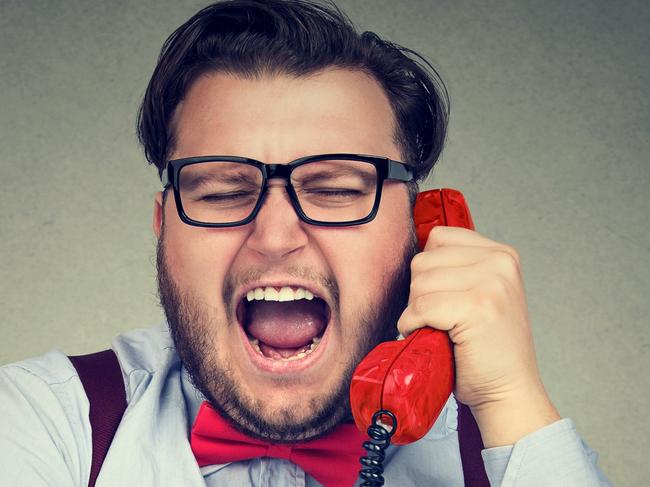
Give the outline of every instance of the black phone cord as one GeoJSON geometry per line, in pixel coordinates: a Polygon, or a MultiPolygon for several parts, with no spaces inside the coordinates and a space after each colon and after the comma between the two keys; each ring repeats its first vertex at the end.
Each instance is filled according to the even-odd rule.
{"type": "Polygon", "coordinates": [[[367,431],[370,440],[363,443],[363,448],[369,453],[360,459],[362,466],[359,476],[364,481],[360,487],[367,487],[380,486],[384,485],[383,470],[384,472],[383,464],[385,457],[385,451],[390,444],[390,440],[397,428],[397,420],[394,414],[387,410],[379,410],[372,416],[372,422],[367,431]],[[381,416],[387,416],[393,424],[389,432],[380,420],[381,416]]]}

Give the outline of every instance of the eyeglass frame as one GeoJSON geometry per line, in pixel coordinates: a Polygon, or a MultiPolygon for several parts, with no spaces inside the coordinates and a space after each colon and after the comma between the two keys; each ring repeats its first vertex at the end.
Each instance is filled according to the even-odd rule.
{"type": "Polygon", "coordinates": [[[268,187],[268,180],[274,178],[280,178],[285,180],[285,186],[293,208],[300,219],[306,223],[318,226],[335,227],[360,225],[372,221],[376,216],[380,202],[383,183],[386,180],[409,182],[415,179],[413,171],[406,163],[385,157],[361,154],[333,153],[307,156],[296,159],[285,164],[265,163],[248,157],[215,155],[181,158],[168,161],[166,167],[161,174],[161,181],[165,191],[171,184],[179,217],[185,223],[192,226],[212,228],[221,228],[241,226],[252,222],[256,217],[263,204],[268,187]],[[294,169],[304,164],[332,159],[351,160],[370,163],[375,166],[377,175],[375,200],[371,212],[365,217],[357,220],[338,222],[327,222],[311,219],[303,211],[290,178],[294,169]],[[247,164],[259,168],[262,174],[261,189],[255,206],[247,218],[233,223],[208,223],[191,219],[184,211],[180,194],[179,173],[184,166],[199,163],[220,161],[247,164]]]}

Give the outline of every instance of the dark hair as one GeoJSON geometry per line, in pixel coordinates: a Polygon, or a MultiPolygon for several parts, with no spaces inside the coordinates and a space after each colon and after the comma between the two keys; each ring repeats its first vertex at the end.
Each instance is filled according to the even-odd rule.
{"type": "MultiPolygon", "coordinates": [[[[170,35],[162,47],[158,61],[139,110],[137,124],[138,135],[148,161],[156,165],[160,174],[175,143],[172,120],[174,111],[191,85],[201,74],[218,71],[253,79],[268,75],[286,74],[298,77],[310,75],[326,68],[345,68],[364,72],[378,81],[387,95],[395,117],[394,141],[400,150],[402,159],[414,169],[418,181],[423,180],[434,166],[443,147],[448,123],[449,99],[445,86],[435,69],[421,56],[408,48],[383,40],[376,34],[369,31],[359,34],[350,19],[330,0],[324,3],[313,0],[225,0],[202,9],[170,35]],[[405,54],[411,54],[422,60],[432,70],[428,74],[425,66],[405,54]]],[[[417,184],[411,184],[410,190],[412,198],[417,189],[417,184]]]]}

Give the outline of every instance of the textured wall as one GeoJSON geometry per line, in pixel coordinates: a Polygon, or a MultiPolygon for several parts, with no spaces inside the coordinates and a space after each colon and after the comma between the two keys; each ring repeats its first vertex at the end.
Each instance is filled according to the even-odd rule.
{"type": "MultiPolygon", "coordinates": [[[[462,188],[468,200],[480,233],[513,245],[520,251],[541,369],[547,387],[562,414],[574,418],[587,441],[601,453],[600,464],[616,486],[644,485],[650,473],[645,453],[650,450],[647,414],[650,402],[650,340],[647,334],[650,286],[650,203],[648,34],[650,3],[642,1],[514,1],[341,0],[339,4],[361,28],[371,30],[422,53],[440,68],[452,95],[452,120],[448,145],[430,185],[462,188]]],[[[69,353],[89,352],[107,346],[111,337],[123,330],[154,324],[162,318],[155,292],[154,240],[151,230],[152,201],[159,184],[154,171],[145,164],[134,135],[136,109],[164,38],[205,2],[165,0],[112,0],[0,1],[0,213],[0,364],[41,353],[56,345],[69,353]]]]}

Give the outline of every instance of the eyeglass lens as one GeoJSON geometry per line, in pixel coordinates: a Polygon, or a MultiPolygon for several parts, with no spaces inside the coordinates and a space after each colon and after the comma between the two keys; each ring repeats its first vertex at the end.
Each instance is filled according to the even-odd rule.
{"type": "MultiPolygon", "coordinates": [[[[365,218],[370,214],[374,205],[377,188],[377,171],[374,165],[363,161],[345,160],[328,160],[306,163],[295,167],[291,174],[291,184],[295,191],[300,208],[309,219],[322,222],[346,222],[365,218]]],[[[179,187],[182,206],[187,216],[197,222],[225,224],[238,222],[249,217],[256,206],[263,188],[263,175],[261,169],[253,165],[226,161],[211,161],[182,166],[179,177],[179,187]]]]}

